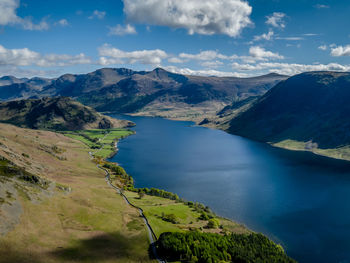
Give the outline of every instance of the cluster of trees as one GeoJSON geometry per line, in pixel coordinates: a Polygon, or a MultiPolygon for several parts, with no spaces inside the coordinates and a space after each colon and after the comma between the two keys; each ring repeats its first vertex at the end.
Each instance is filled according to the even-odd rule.
{"type": "Polygon", "coordinates": [[[208,206],[206,206],[198,202],[194,202],[188,201],[189,202],[184,202],[186,205],[193,209],[197,212],[202,214],[206,214],[210,217],[209,218],[204,220],[207,220],[215,216],[215,215],[208,206]]]}
{"type": "MultiPolygon", "coordinates": [[[[155,188],[135,188],[133,178],[129,175],[126,172],[123,168],[119,166],[114,163],[108,162],[104,162],[103,167],[109,169],[113,175],[118,177],[124,185],[124,189],[130,191],[138,193],[140,200],[146,195],[155,196],[177,201],[183,203],[197,212],[200,213],[199,219],[201,220],[208,221],[216,217],[209,207],[202,204],[198,202],[187,201],[179,197],[177,194],[163,190],[155,188]]],[[[212,222],[208,222],[207,228],[217,228],[218,226],[212,222]]]]}
{"type": "Polygon", "coordinates": [[[178,224],[179,222],[179,221],[175,214],[168,214],[162,213],[161,217],[162,219],[162,220],[173,223],[174,224],[178,224]]]}
{"type": "Polygon", "coordinates": [[[180,199],[177,194],[172,193],[167,191],[154,188],[135,188],[132,186],[133,187],[128,187],[127,190],[140,193],[141,192],[148,195],[153,196],[155,196],[169,199],[171,200],[180,201],[180,199]]]}
{"type": "Polygon", "coordinates": [[[156,244],[158,253],[165,259],[169,261],[194,262],[208,263],[221,262],[258,263],[295,263],[295,261],[287,256],[281,246],[274,243],[263,235],[254,233],[247,235],[236,234],[224,235],[209,233],[203,233],[196,231],[188,232],[176,232],[172,233],[168,232],[161,234],[156,244]]]}
{"type": "Polygon", "coordinates": [[[133,189],[134,182],[132,177],[126,173],[126,172],[122,167],[110,162],[104,162],[103,165],[103,167],[110,170],[112,179],[116,177],[118,177],[122,183],[128,187],[132,187],[133,189]]]}

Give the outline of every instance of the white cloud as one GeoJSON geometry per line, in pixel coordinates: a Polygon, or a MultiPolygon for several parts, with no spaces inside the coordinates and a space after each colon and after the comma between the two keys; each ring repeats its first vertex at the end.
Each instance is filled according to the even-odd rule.
{"type": "Polygon", "coordinates": [[[165,69],[171,72],[181,74],[188,75],[207,76],[227,77],[246,77],[249,75],[245,73],[230,72],[226,72],[214,70],[194,70],[187,68],[178,68],[173,66],[169,66],[167,67],[162,67],[165,69]]]}
{"type": "Polygon", "coordinates": [[[279,53],[274,53],[270,51],[265,50],[265,49],[258,46],[252,46],[251,48],[250,46],[249,52],[250,56],[254,59],[259,60],[278,59],[282,59],[284,58],[283,56],[278,54],[279,53]]]}
{"type": "Polygon", "coordinates": [[[350,45],[345,45],[347,46],[341,46],[335,47],[334,45],[331,49],[331,55],[336,57],[345,56],[350,56],[350,45]]]}
{"type": "Polygon", "coordinates": [[[47,77],[51,76],[53,77],[58,75],[59,73],[58,71],[54,70],[40,70],[34,69],[22,68],[15,66],[0,66],[0,76],[10,75],[15,76],[18,78],[27,77],[31,77],[35,76],[42,77],[47,77]]]}
{"type": "Polygon", "coordinates": [[[341,65],[336,63],[322,64],[308,64],[286,63],[280,63],[263,62],[255,64],[245,64],[233,63],[231,67],[235,70],[258,72],[256,71],[263,72],[275,72],[280,74],[291,75],[299,74],[299,73],[311,71],[341,71],[345,72],[350,70],[350,65],[341,65]]]}
{"type": "Polygon", "coordinates": [[[214,60],[216,61],[209,61],[201,62],[200,65],[206,68],[216,68],[222,66],[224,63],[218,60],[214,60]]]}
{"type": "Polygon", "coordinates": [[[184,61],[179,58],[176,57],[172,57],[168,59],[168,62],[173,63],[184,63],[184,61]]]}
{"type": "Polygon", "coordinates": [[[217,59],[233,59],[238,57],[234,55],[230,56],[228,56],[224,55],[215,50],[208,50],[204,51],[199,52],[201,53],[194,54],[184,53],[180,53],[179,56],[181,59],[190,60],[194,60],[205,61],[217,59]]]}
{"type": "Polygon", "coordinates": [[[120,64],[126,64],[124,63],[130,64],[139,63],[149,65],[160,65],[163,59],[168,57],[167,53],[162,50],[158,49],[152,50],[144,50],[128,52],[115,48],[107,44],[106,44],[98,49],[100,57],[99,62],[101,65],[120,64]]]}
{"type": "Polygon", "coordinates": [[[101,20],[102,19],[105,17],[106,13],[105,11],[94,10],[91,16],[88,17],[88,19],[94,19],[96,18],[101,20]]]}
{"type": "Polygon", "coordinates": [[[33,23],[31,18],[29,17],[20,18],[16,13],[17,8],[18,9],[20,2],[19,0],[0,0],[0,25],[6,26],[7,25],[19,25],[24,28],[22,29],[29,30],[46,30],[49,28],[49,24],[43,19],[40,23],[37,24],[33,23]]]}
{"type": "Polygon", "coordinates": [[[125,27],[123,27],[123,26],[119,24],[114,27],[110,27],[110,30],[109,35],[118,35],[120,36],[130,34],[137,34],[135,27],[129,24],[125,25],[125,27]]]}
{"type": "Polygon", "coordinates": [[[269,32],[258,36],[254,36],[254,40],[252,41],[256,41],[265,40],[269,41],[273,39],[274,33],[272,30],[269,30],[269,32]]]}
{"type": "Polygon", "coordinates": [[[8,49],[0,45],[0,66],[37,66],[41,67],[64,66],[82,64],[88,64],[92,63],[91,59],[84,54],[72,55],[61,54],[63,55],[53,54],[43,55],[37,52],[27,49],[29,48],[17,49],[8,49]]]}
{"type": "Polygon", "coordinates": [[[151,0],[123,0],[124,4],[124,11],[129,21],[137,23],[144,23],[154,25],[167,26],[173,28],[183,28],[187,29],[189,34],[197,33],[206,35],[219,34],[224,34],[233,37],[240,35],[241,30],[252,23],[249,17],[252,11],[252,7],[247,2],[240,0],[151,0]]]}
{"type": "Polygon", "coordinates": [[[304,40],[304,38],[300,37],[292,36],[294,37],[276,37],[276,39],[281,40],[293,41],[297,41],[304,40]]]}
{"type": "Polygon", "coordinates": [[[315,8],[320,9],[330,8],[330,6],[328,5],[322,4],[318,4],[314,6],[315,8]]]}
{"type": "Polygon", "coordinates": [[[323,51],[327,50],[327,46],[326,45],[322,45],[318,47],[319,50],[323,50],[323,51]]]}
{"type": "Polygon", "coordinates": [[[69,24],[67,20],[68,19],[62,19],[58,21],[54,24],[62,26],[63,27],[70,25],[69,24]]]}
{"type": "Polygon", "coordinates": [[[279,12],[275,12],[271,15],[266,17],[267,19],[265,23],[274,27],[279,28],[285,28],[285,23],[284,19],[286,15],[286,14],[279,12]]]}

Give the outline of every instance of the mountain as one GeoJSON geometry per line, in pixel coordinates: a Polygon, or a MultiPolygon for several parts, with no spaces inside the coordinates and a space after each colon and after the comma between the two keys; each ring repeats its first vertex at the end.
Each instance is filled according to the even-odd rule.
{"type": "Polygon", "coordinates": [[[224,130],[227,130],[232,119],[233,119],[243,112],[249,109],[261,96],[250,96],[248,98],[233,102],[233,103],[226,106],[222,109],[215,114],[217,115],[210,116],[204,119],[198,123],[200,125],[212,128],[216,128],[224,130]]]}
{"type": "Polygon", "coordinates": [[[311,150],[317,151],[327,149],[347,149],[341,158],[349,158],[347,148],[350,144],[350,73],[324,72],[310,72],[294,76],[278,84],[255,102],[249,109],[232,119],[227,130],[231,133],[254,139],[259,141],[272,143],[282,147],[289,148],[311,150]]]}
{"type": "Polygon", "coordinates": [[[29,79],[24,78],[18,79],[12,76],[5,76],[0,79],[0,101],[2,100],[25,99],[36,95],[41,92],[42,88],[50,84],[53,80],[45,78],[40,78],[36,77],[29,79]]]}
{"type": "Polygon", "coordinates": [[[103,69],[84,75],[70,76],[63,76],[44,89],[50,96],[72,96],[84,104],[103,112],[134,113],[145,115],[158,116],[176,118],[182,117],[189,118],[194,118],[208,114],[215,114],[215,112],[233,101],[243,99],[250,96],[263,94],[278,82],[286,78],[286,76],[271,74],[259,77],[249,78],[214,77],[191,76],[172,73],[160,68],[147,72],[143,71],[139,72],[126,69],[103,69]]]}
{"type": "Polygon", "coordinates": [[[38,98],[48,96],[68,96],[76,99],[84,104],[92,107],[99,111],[125,113],[136,113],[146,115],[169,117],[201,117],[207,114],[212,114],[233,102],[252,96],[262,95],[277,83],[288,77],[276,74],[270,74],[258,77],[247,78],[191,76],[172,73],[160,68],[156,68],[152,71],[135,71],[123,68],[103,68],[87,74],[65,74],[38,90],[26,86],[29,82],[21,86],[11,86],[1,92],[0,99],[4,100],[33,97],[38,98]]]}
{"type": "Polygon", "coordinates": [[[13,76],[4,76],[0,78],[0,86],[10,85],[13,84],[26,82],[29,79],[25,78],[20,78],[20,79],[13,76]]]}
{"type": "Polygon", "coordinates": [[[34,129],[57,130],[78,130],[90,128],[116,128],[129,126],[133,123],[127,121],[117,120],[101,114],[97,112],[93,109],[82,104],[67,97],[57,97],[55,98],[48,98],[36,99],[20,100],[0,103],[0,122],[13,124],[21,127],[25,127],[34,129]]]}

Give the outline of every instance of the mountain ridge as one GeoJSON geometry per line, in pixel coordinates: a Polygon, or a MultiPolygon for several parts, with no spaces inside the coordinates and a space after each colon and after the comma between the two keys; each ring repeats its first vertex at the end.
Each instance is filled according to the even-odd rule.
{"type": "Polygon", "coordinates": [[[56,130],[77,130],[99,128],[99,129],[118,128],[131,126],[133,124],[128,121],[118,120],[101,114],[92,109],[77,102],[67,97],[57,97],[56,98],[26,99],[0,103],[0,122],[12,124],[20,127],[24,127],[33,129],[56,130]]]}
{"type": "Polygon", "coordinates": [[[250,108],[231,119],[226,130],[231,133],[259,141],[285,148],[299,150],[310,150],[328,156],[344,159],[350,159],[350,153],[348,148],[350,144],[350,121],[348,117],[350,113],[350,72],[330,72],[320,71],[318,72],[310,72],[299,74],[279,83],[256,101],[250,108]],[[332,152],[327,153],[326,150],[332,150],[332,152]]]}
{"type": "Polygon", "coordinates": [[[175,118],[199,119],[204,115],[213,115],[217,111],[233,102],[252,96],[262,95],[277,83],[287,78],[287,76],[271,73],[266,75],[248,78],[226,77],[212,77],[185,75],[170,72],[158,67],[151,71],[135,71],[125,68],[103,68],[86,74],[65,74],[55,79],[50,80],[47,84],[36,87],[27,82],[0,87],[0,100],[13,100],[27,98],[34,98],[64,96],[69,96],[99,111],[108,112],[127,113],[175,118]]]}

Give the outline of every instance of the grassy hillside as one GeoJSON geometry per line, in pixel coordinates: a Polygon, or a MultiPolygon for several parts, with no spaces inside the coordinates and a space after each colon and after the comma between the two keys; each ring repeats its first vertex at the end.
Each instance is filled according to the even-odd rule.
{"type": "Polygon", "coordinates": [[[81,141],[89,147],[94,156],[103,158],[107,158],[116,153],[116,144],[118,140],[126,137],[134,133],[134,131],[122,129],[94,129],[92,130],[70,131],[66,131],[60,132],[63,134],[73,139],[81,141]]]}
{"type": "Polygon", "coordinates": [[[281,147],[298,150],[305,150],[332,157],[350,160],[348,150],[350,143],[350,122],[348,117],[350,113],[350,73],[322,72],[310,72],[291,77],[287,80],[280,83],[255,102],[253,106],[246,111],[231,119],[227,131],[232,133],[264,142],[268,142],[274,145],[281,147]]]}
{"type": "Polygon", "coordinates": [[[131,124],[131,123],[127,121],[117,120],[101,114],[90,108],[83,105],[78,102],[66,97],[56,97],[54,98],[49,98],[25,100],[6,102],[0,103],[0,122],[9,123],[22,127],[26,127],[34,129],[57,130],[76,130],[98,128],[102,129],[109,128],[125,127],[131,124]]]}
{"type": "MultiPolygon", "coordinates": [[[[91,142],[96,139],[95,143],[100,146],[107,145],[130,133],[130,131],[114,130],[99,130],[83,131],[68,134],[72,139],[54,132],[24,129],[5,124],[0,124],[0,204],[1,210],[0,217],[0,252],[2,256],[0,262],[32,262],[36,263],[47,262],[151,262],[149,255],[149,244],[144,223],[135,208],[129,205],[105,182],[105,172],[97,168],[96,163],[109,170],[113,183],[122,189],[131,203],[143,209],[158,238],[163,232],[186,233],[197,231],[203,234],[213,233],[217,239],[234,233],[243,238],[247,236],[259,237],[263,235],[253,233],[241,225],[215,215],[209,208],[197,203],[188,202],[171,193],[156,189],[134,189],[133,180],[120,166],[105,161],[91,142]],[[93,161],[87,152],[95,151],[93,161]]],[[[259,239],[248,239],[248,246],[259,247],[259,239]]],[[[274,253],[284,253],[279,246],[273,245],[274,253]]],[[[250,257],[259,258],[253,255],[243,255],[244,260],[250,257]]],[[[267,254],[273,253],[262,248],[267,254]]]]}
{"type": "MultiPolygon", "coordinates": [[[[149,262],[148,249],[149,243],[143,223],[136,210],[127,205],[121,197],[111,188],[106,184],[103,172],[92,162],[88,153],[90,149],[84,144],[60,134],[44,131],[24,129],[5,124],[0,124],[0,156],[9,161],[10,168],[0,168],[0,201],[0,225],[3,226],[6,219],[10,219],[14,224],[5,230],[1,227],[2,234],[0,238],[0,262],[32,262],[36,263],[59,262],[149,262]],[[8,172],[14,169],[10,167],[18,167],[19,170],[41,178],[49,183],[48,187],[43,188],[32,182],[9,176],[8,172]],[[138,225],[136,229],[132,224],[138,225]]],[[[3,161],[0,167],[4,167],[3,161]]]]}

